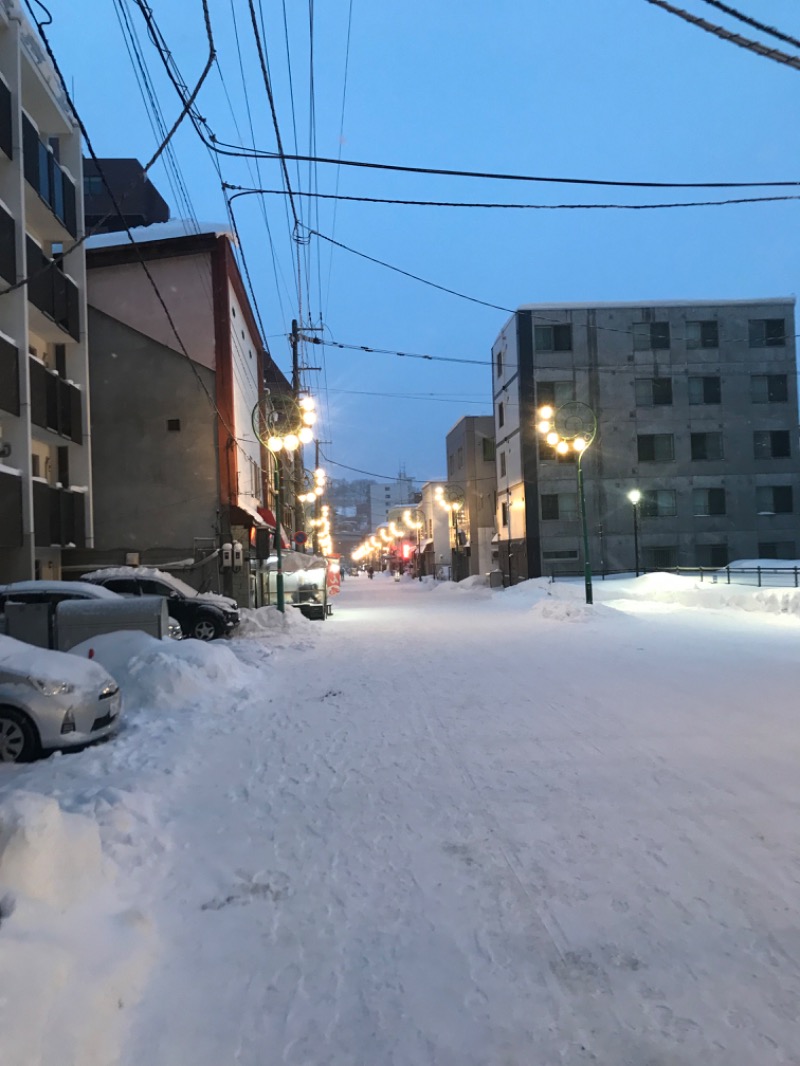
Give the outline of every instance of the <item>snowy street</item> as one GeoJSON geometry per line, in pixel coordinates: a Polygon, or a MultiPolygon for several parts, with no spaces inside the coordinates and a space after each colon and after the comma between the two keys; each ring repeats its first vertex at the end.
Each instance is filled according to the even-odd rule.
{"type": "MultiPolygon", "coordinates": [[[[0,908],[0,1061],[5,1066],[156,1066],[160,1064],[334,1066],[558,1066],[596,1062],[616,1066],[749,1066],[799,1062],[800,942],[796,912],[800,875],[800,734],[796,699],[800,600],[794,590],[678,593],[674,577],[597,584],[594,610],[584,607],[582,586],[533,581],[504,592],[383,580],[346,580],[332,620],[314,624],[294,615],[284,629],[250,627],[230,642],[192,643],[127,660],[128,727],[109,745],[27,767],[0,767],[0,814],[21,795],[51,797],[84,828],[97,824],[103,852],[96,889],[73,881],[76,901],[36,896],[21,856],[0,863],[0,897],[9,888],[17,904],[0,908]],[[712,596],[742,596],[742,602],[716,610],[712,596]]],[[[52,845],[55,823],[39,832],[52,845]]]]}

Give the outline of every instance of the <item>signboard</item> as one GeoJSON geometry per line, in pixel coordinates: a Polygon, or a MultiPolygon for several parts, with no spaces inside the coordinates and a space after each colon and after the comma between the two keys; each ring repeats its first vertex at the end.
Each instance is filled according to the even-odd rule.
{"type": "Polygon", "coordinates": [[[298,531],[294,537],[296,544],[302,545],[306,543],[307,539],[307,534],[302,531],[298,531]]]}
{"type": "Polygon", "coordinates": [[[327,576],[327,594],[329,598],[336,595],[341,591],[340,555],[334,555],[329,557],[328,561],[327,576]]]}

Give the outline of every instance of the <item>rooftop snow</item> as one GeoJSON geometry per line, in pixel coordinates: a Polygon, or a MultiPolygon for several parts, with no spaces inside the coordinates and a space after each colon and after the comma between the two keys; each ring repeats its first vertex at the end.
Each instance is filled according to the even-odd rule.
{"type": "MultiPolygon", "coordinates": [[[[196,222],[189,220],[177,219],[162,223],[154,223],[148,226],[131,228],[130,232],[135,242],[141,244],[164,240],[203,235],[226,236],[235,244],[235,239],[227,223],[215,222],[196,222]]],[[[88,238],[85,243],[87,249],[123,246],[132,243],[127,232],[114,232],[112,233],[96,234],[88,238]]]]}

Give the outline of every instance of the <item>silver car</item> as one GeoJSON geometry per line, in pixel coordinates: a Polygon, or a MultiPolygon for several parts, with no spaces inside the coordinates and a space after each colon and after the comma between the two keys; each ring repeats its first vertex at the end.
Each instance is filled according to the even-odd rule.
{"type": "Polygon", "coordinates": [[[79,748],[109,736],[118,728],[122,706],[118,684],[99,664],[65,653],[43,649],[0,635],[0,762],[27,762],[51,750],[79,748]]]}

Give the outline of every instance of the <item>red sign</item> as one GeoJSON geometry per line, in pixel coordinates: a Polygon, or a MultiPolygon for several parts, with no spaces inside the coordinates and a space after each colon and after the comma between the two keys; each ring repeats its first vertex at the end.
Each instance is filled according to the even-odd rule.
{"type": "Polygon", "coordinates": [[[336,555],[329,557],[327,571],[327,593],[329,597],[336,595],[341,592],[340,555],[336,555]]]}
{"type": "Polygon", "coordinates": [[[301,545],[306,543],[307,539],[307,534],[302,531],[298,531],[294,537],[296,543],[301,545]]]}

